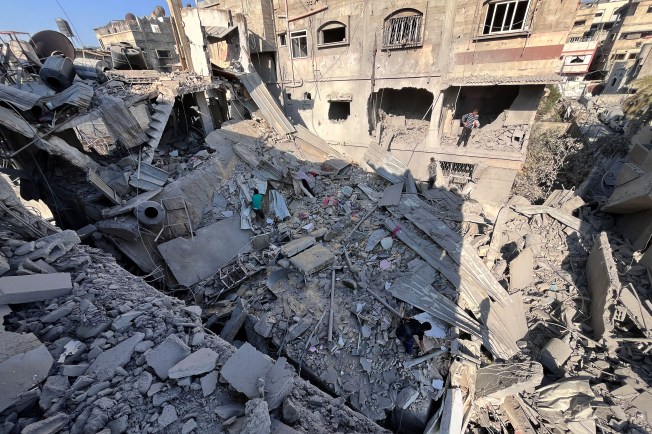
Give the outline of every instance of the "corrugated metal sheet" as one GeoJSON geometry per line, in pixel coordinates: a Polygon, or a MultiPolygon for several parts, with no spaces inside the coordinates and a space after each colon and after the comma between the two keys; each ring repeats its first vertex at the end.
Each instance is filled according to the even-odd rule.
{"type": "Polygon", "coordinates": [[[0,84],[0,100],[8,103],[23,111],[29,110],[40,102],[41,96],[33,93],[24,91],[11,86],[0,84]]]}
{"type": "Polygon", "coordinates": [[[295,140],[298,146],[304,150],[318,155],[325,159],[333,157],[336,158],[342,158],[341,154],[319,137],[301,125],[297,125],[296,130],[297,134],[295,140]]]}
{"type": "Polygon", "coordinates": [[[216,26],[205,26],[204,29],[208,37],[218,39],[222,39],[237,28],[237,26],[224,27],[216,26]]]}
{"type": "Polygon", "coordinates": [[[405,172],[407,171],[407,167],[399,160],[378,146],[374,145],[370,145],[364,155],[365,162],[379,175],[391,183],[395,184],[405,180],[405,172]]]}
{"type": "Polygon", "coordinates": [[[265,118],[271,125],[277,133],[282,135],[294,133],[296,130],[289,121],[276,101],[269,92],[267,88],[263,83],[260,77],[256,72],[241,74],[237,75],[259,108],[265,118]]]}

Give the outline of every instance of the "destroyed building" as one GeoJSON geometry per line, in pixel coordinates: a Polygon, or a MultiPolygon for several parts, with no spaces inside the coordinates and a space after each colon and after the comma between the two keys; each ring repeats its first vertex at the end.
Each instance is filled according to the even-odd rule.
{"type": "Polygon", "coordinates": [[[138,17],[128,12],[123,20],[114,20],[104,26],[94,29],[101,48],[109,50],[114,60],[114,68],[119,69],[152,69],[164,72],[169,72],[179,69],[179,59],[176,49],[176,44],[170,18],[166,16],[163,8],[158,6],[150,16],[138,17]],[[142,52],[142,58],[138,55],[142,52]]]}
{"type": "Polygon", "coordinates": [[[71,57],[31,55],[29,39],[2,46],[0,96],[0,146],[4,163],[0,184],[0,340],[0,429],[7,433],[73,432],[381,433],[545,432],[574,433],[650,432],[652,422],[651,318],[649,260],[650,147],[638,145],[627,155],[597,153],[590,176],[574,190],[556,184],[543,203],[534,204],[510,191],[513,177],[526,156],[527,137],[546,83],[555,81],[576,1],[389,2],[373,9],[369,3],[288,2],[288,12],[267,2],[211,2],[183,8],[178,0],[169,1],[181,72],[80,68],[71,57]],[[405,317],[430,324],[417,355],[408,356],[395,330],[405,317]],[[479,105],[483,125],[465,150],[453,148],[459,116],[479,105]],[[347,63],[330,79],[320,45],[347,63]],[[437,186],[429,190],[425,182],[428,156],[438,158],[437,186]],[[338,123],[329,118],[330,104],[348,102],[352,112],[338,123]],[[385,29],[406,29],[420,40],[382,39],[385,29]],[[436,116],[410,118],[405,100],[436,116]],[[253,194],[262,194],[261,217],[251,208],[253,194]],[[43,200],[53,217],[35,211],[35,200],[43,200]],[[355,49],[374,62],[346,60],[355,49]],[[349,6],[350,19],[328,14],[349,6]],[[375,31],[376,51],[368,51],[375,31]]]}
{"type": "Polygon", "coordinates": [[[499,203],[505,200],[515,175],[525,156],[530,125],[545,84],[559,82],[559,57],[578,4],[568,1],[410,1],[331,1],[306,9],[303,1],[291,0],[286,4],[266,1],[248,2],[244,10],[239,1],[223,1],[207,7],[246,13],[248,23],[253,64],[289,117],[327,141],[338,144],[337,149],[362,163],[384,164],[379,159],[385,152],[407,165],[417,178],[426,179],[424,159],[433,156],[441,162],[443,171],[462,189],[472,179],[476,185],[468,187],[474,199],[499,203]],[[481,128],[474,133],[467,149],[458,149],[455,145],[461,129],[460,118],[474,108],[479,108],[481,128]]]}

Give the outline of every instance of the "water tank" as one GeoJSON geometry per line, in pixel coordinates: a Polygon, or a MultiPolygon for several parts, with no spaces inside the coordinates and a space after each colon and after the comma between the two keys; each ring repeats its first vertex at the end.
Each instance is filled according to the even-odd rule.
{"type": "Polygon", "coordinates": [[[101,83],[105,82],[107,78],[104,72],[110,70],[109,66],[104,60],[97,59],[78,58],[74,60],[73,65],[75,71],[78,76],[83,79],[88,79],[95,80],[101,83]]]}
{"type": "Polygon", "coordinates": [[[73,33],[69,24],[67,21],[61,18],[57,18],[55,21],[60,32],[69,38],[73,38],[73,33]]]}
{"type": "Polygon", "coordinates": [[[75,51],[72,42],[63,34],[59,32],[51,30],[43,30],[33,35],[30,42],[39,58],[44,59],[56,52],[62,53],[64,56],[74,60],[75,56],[75,51]]]}
{"type": "Polygon", "coordinates": [[[57,92],[59,92],[71,86],[74,80],[75,75],[75,71],[73,66],[73,62],[70,58],[61,56],[50,56],[45,61],[39,72],[39,75],[42,81],[49,87],[57,92]]]}
{"type": "Polygon", "coordinates": [[[137,21],[136,16],[132,13],[127,13],[124,18],[127,21],[137,21]]]}
{"type": "Polygon", "coordinates": [[[158,5],[160,6],[156,6],[153,12],[153,15],[156,17],[162,17],[166,16],[166,14],[165,10],[162,6],[158,5]]]}

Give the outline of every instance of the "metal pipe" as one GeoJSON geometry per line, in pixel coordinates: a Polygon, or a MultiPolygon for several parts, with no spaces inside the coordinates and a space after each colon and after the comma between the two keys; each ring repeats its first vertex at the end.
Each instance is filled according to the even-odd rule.
{"type": "MultiPolygon", "coordinates": [[[[300,19],[308,17],[326,10],[328,9],[328,6],[324,6],[324,7],[311,11],[305,13],[291,18],[287,18],[287,22],[292,22],[300,19]]],[[[288,15],[287,4],[287,0],[286,1],[286,18],[288,15]]]]}
{"type": "Polygon", "coordinates": [[[285,0],[285,7],[286,29],[286,42],[288,49],[290,63],[290,67],[292,76],[292,84],[294,87],[295,81],[294,68],[293,63],[292,48],[291,46],[290,27],[289,25],[290,21],[288,18],[289,10],[288,4],[288,0],[285,0]]]}

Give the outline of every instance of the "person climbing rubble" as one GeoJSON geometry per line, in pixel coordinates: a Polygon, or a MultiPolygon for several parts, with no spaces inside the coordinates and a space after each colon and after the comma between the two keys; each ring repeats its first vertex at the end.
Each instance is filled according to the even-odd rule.
{"type": "Polygon", "coordinates": [[[461,143],[464,143],[464,147],[466,147],[471,136],[472,130],[480,127],[479,118],[479,113],[478,109],[474,109],[473,112],[463,115],[461,120],[463,125],[462,131],[459,138],[457,142],[457,146],[459,147],[461,143]]]}
{"type": "MultiPolygon", "coordinates": [[[[403,344],[408,355],[412,355],[416,349],[415,346],[416,343],[414,339],[415,335],[419,337],[419,347],[423,350],[422,344],[425,331],[431,330],[432,326],[429,322],[421,323],[417,320],[408,318],[403,318],[400,323],[395,332],[396,336],[403,344]]],[[[418,356],[418,349],[416,354],[418,356]]]]}
{"type": "Polygon", "coordinates": [[[259,189],[254,189],[254,193],[252,196],[252,209],[256,215],[257,219],[265,220],[265,215],[262,209],[263,195],[259,193],[259,189]]]}
{"type": "Polygon", "coordinates": [[[437,172],[437,168],[438,164],[434,157],[430,157],[430,162],[428,166],[428,172],[429,176],[428,181],[428,190],[432,189],[436,180],[437,172]]]}

